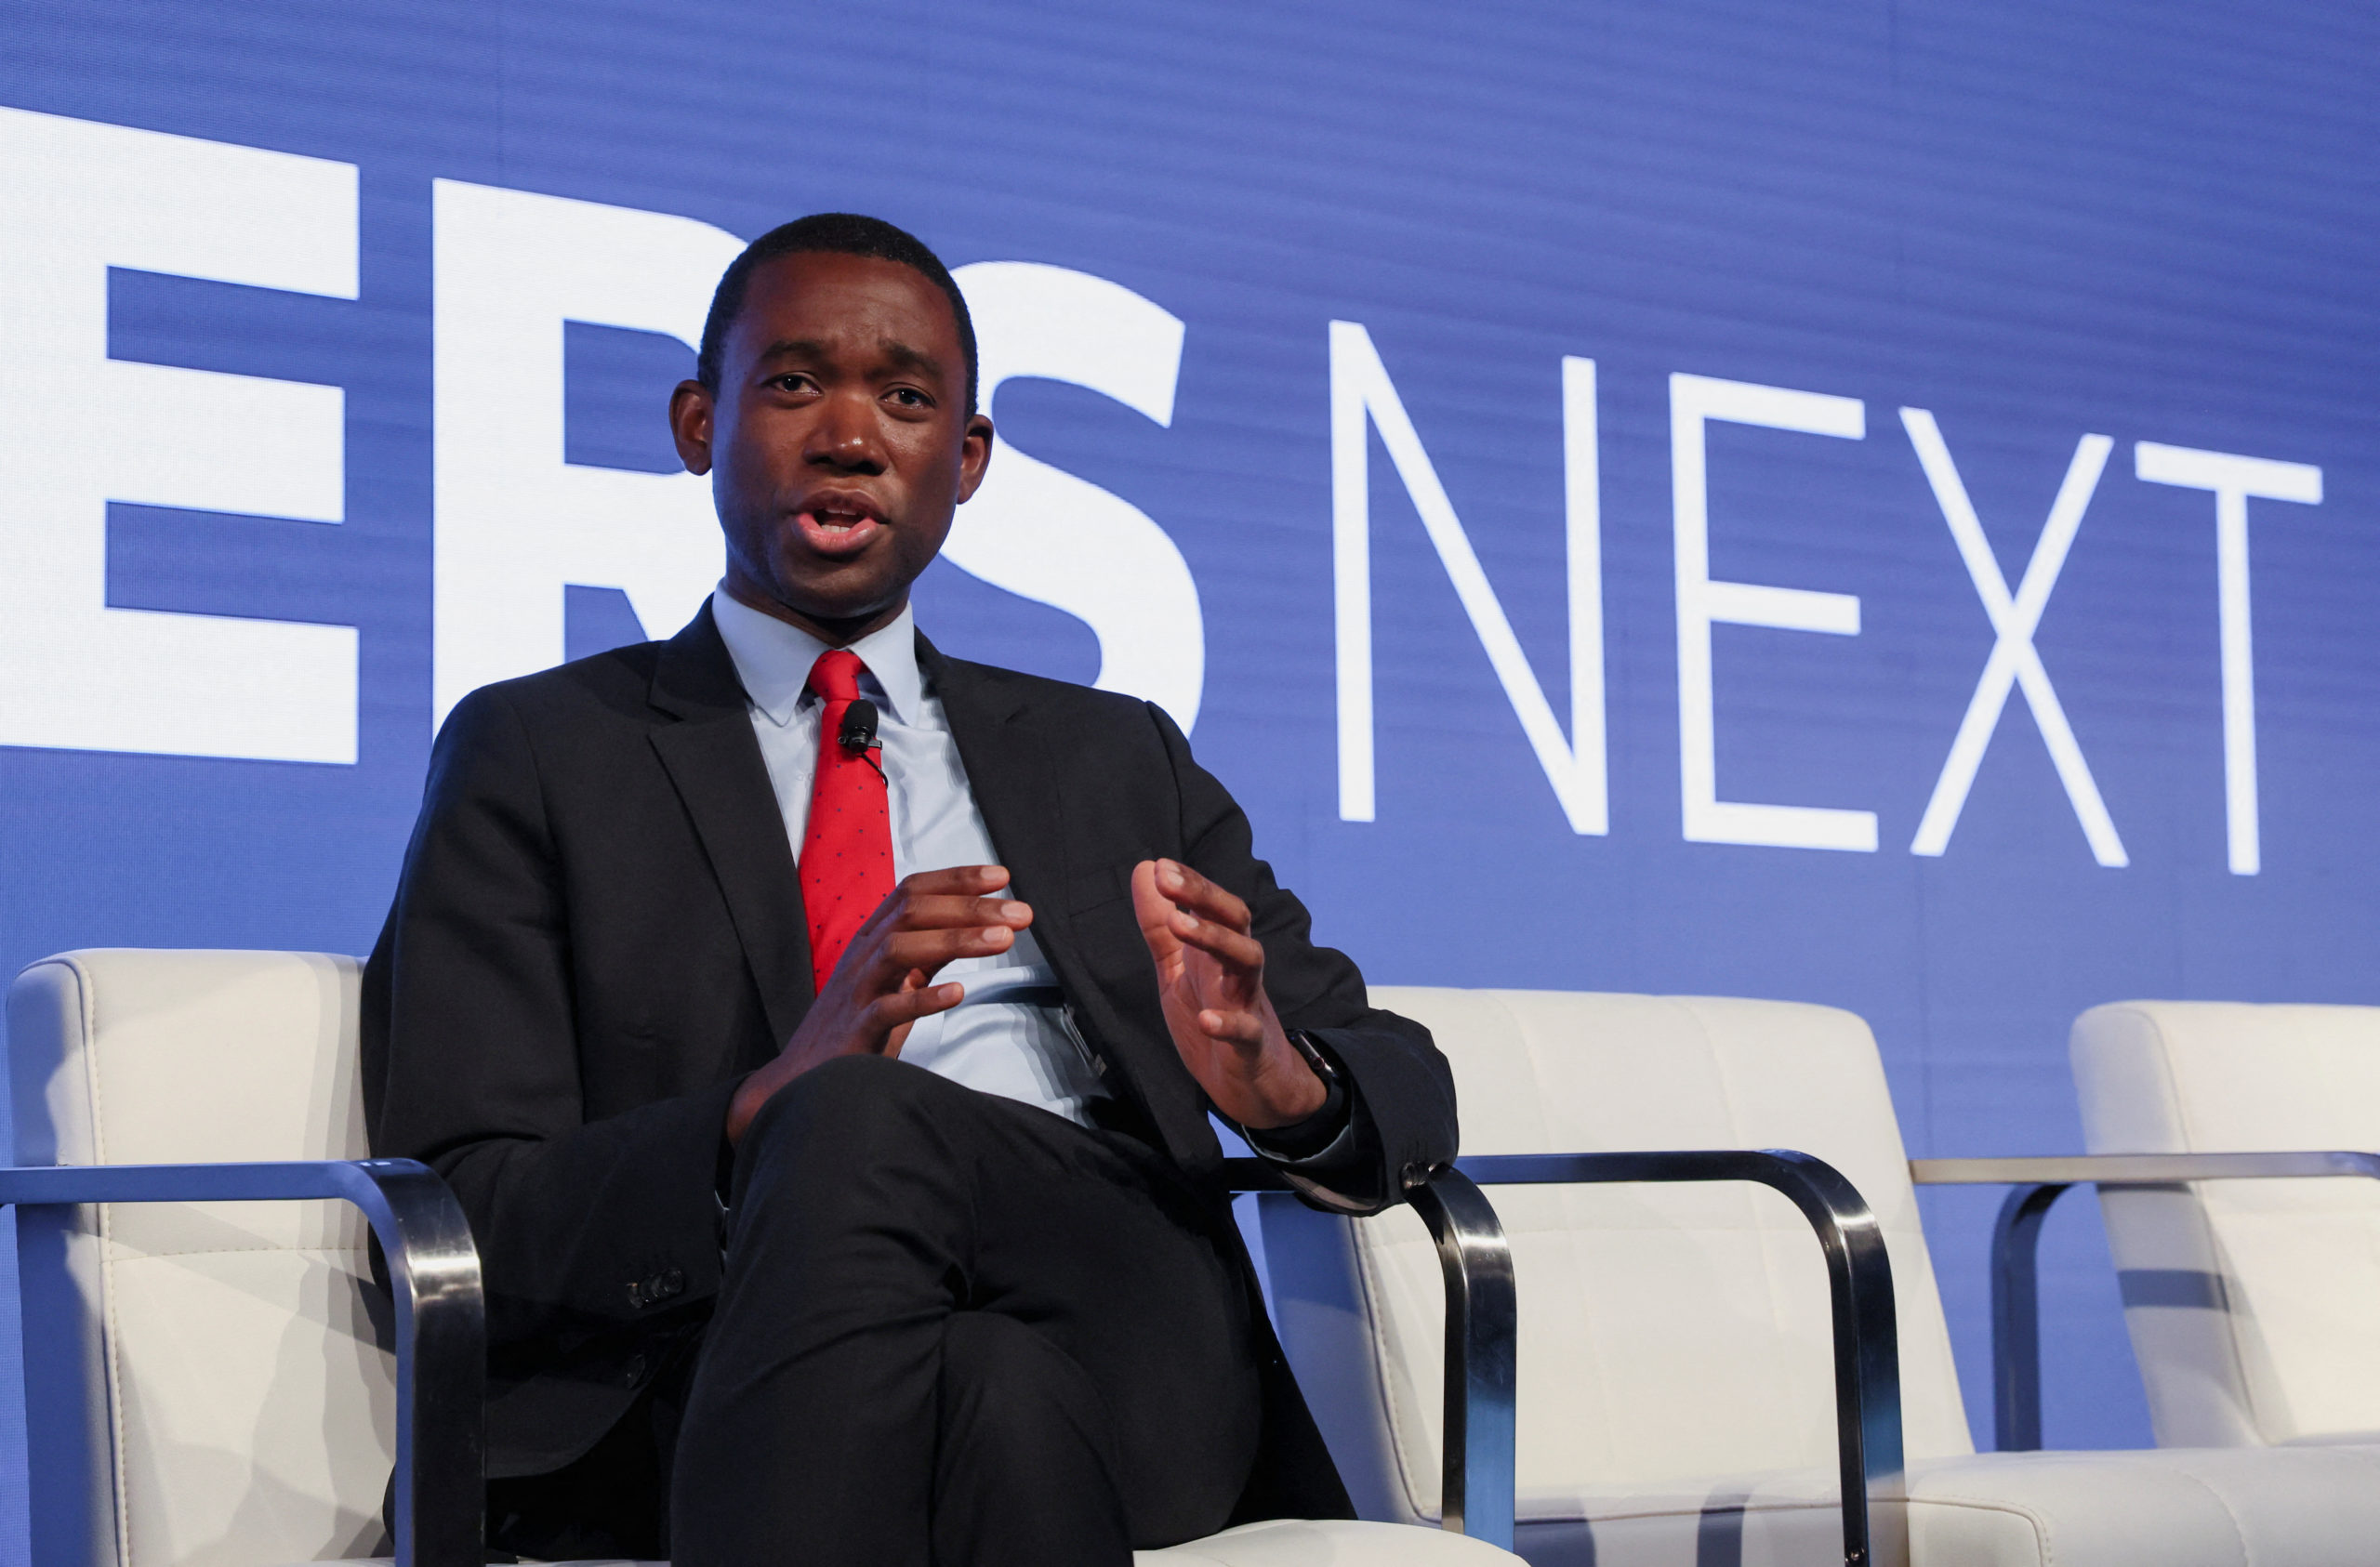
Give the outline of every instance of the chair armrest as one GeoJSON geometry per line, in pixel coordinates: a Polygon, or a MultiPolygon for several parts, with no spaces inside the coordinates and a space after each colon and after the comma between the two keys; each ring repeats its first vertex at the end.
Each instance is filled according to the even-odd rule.
{"type": "Polygon", "coordinates": [[[397,1372],[394,1546],[396,1567],[480,1567],[484,1489],[482,1418],[485,1374],[485,1326],[480,1260],[460,1205],[439,1177],[413,1160],[168,1165],[76,1165],[0,1168],[0,1206],[168,1202],[344,1200],[363,1210],[387,1258],[393,1288],[397,1372]]]}
{"type": "Polygon", "coordinates": [[[1910,1167],[1916,1184],[2166,1184],[2213,1179],[2315,1178],[2343,1176],[2380,1177],[2380,1153],[2346,1151],[2073,1155],[1911,1160],[1910,1167]]]}
{"type": "Polygon", "coordinates": [[[1911,1179],[1919,1185],[2005,1184],[2012,1187],[1996,1218],[1991,1246],[1991,1298],[1996,1449],[2030,1452],[2041,1448],[2041,1389],[2037,1250],[2040,1229],[2051,1206],[2073,1184],[2108,1186],[2170,1184],[2213,1179],[2296,1179],[2352,1176],[2380,1179],[2380,1154],[2349,1151],[2075,1155],[2033,1157],[1911,1160],[1911,1179]]]}
{"type": "Polygon", "coordinates": [[[1793,1202],[1816,1233],[1828,1267],[1833,1330],[1843,1549],[1845,1567],[1908,1567],[1907,1510],[1886,1505],[1904,1495],[1904,1464],[1895,1302],[1889,1261],[1880,1227],[1861,1194],[1839,1170],[1805,1153],[1774,1150],[1624,1152],[1483,1156],[1458,1160],[1456,1169],[1482,1185],[1648,1183],[1745,1181],[1769,1186],[1793,1202]]]}
{"type": "MultiPolygon", "coordinates": [[[[1516,1297],[1509,1244],[1492,1207],[1473,1181],[1455,1170],[1441,1170],[1424,1186],[1408,1191],[1407,1199],[1429,1229],[1439,1255],[1447,1295],[1441,1527],[1510,1550],[1514,1544],[1515,1478],[1516,1297]]],[[[1233,1192],[1295,1192],[1281,1170],[1260,1158],[1225,1159],[1226,1182],[1233,1192]]]]}

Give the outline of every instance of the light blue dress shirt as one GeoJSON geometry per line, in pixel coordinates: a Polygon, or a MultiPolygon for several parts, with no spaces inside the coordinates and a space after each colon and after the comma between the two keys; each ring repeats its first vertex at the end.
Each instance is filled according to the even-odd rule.
{"type": "MultiPolygon", "coordinates": [[[[967,998],[957,1008],[919,1021],[904,1044],[900,1058],[971,1088],[1030,1104],[1088,1126],[1088,1102],[1108,1095],[1091,1057],[1065,1016],[1055,978],[1028,928],[1004,955],[956,960],[933,978],[967,985],[967,998]]],[[[998,863],[940,702],[924,685],[917,660],[913,614],[906,607],[895,621],[850,646],[863,663],[860,692],[877,705],[896,880],[918,871],[998,863]]],[[[791,625],[742,605],[721,589],[711,596],[713,615],[749,700],[751,718],[790,843],[799,855],[809,811],[820,737],[822,700],[806,689],[811,668],[827,645],[791,625]]]]}

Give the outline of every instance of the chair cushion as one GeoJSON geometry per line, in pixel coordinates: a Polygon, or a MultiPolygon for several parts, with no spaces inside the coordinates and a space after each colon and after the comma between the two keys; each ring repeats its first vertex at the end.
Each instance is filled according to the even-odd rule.
{"type": "MultiPolygon", "coordinates": [[[[1916,1463],[1909,1474],[1911,1567],[2238,1567],[2250,1562],[2294,1567],[2369,1567],[2380,1532],[2380,1446],[2334,1446],[2270,1450],[2234,1449],[1973,1455],[1916,1463]]],[[[1839,1560],[1840,1524],[1831,1473],[1808,1469],[1715,1478],[1695,1488],[1661,1492],[1606,1487],[1527,1495],[1520,1547],[1533,1567],[1808,1567],[1839,1560]]],[[[1388,1524],[1284,1521],[1246,1525],[1199,1542],[1134,1555],[1139,1567],[1450,1567],[1515,1560],[1494,1547],[1427,1528],[1388,1524]]],[[[561,1567],[667,1567],[667,1563],[563,1563],[561,1567]]]]}
{"type": "MultiPolygon", "coordinates": [[[[2380,1446],[2313,1449],[1985,1454],[1920,1462],[1909,1473],[1911,1567],[2242,1567],[2242,1563],[2282,1563],[2289,1567],[2369,1567],[2380,1532],[2380,1446]]],[[[1840,1521],[1831,1472],[1802,1470],[1714,1479],[1699,1489],[1662,1495],[1604,1490],[1527,1496],[1524,1510],[1539,1518],[1564,1512],[1579,1521],[1525,1523],[1519,1547],[1535,1567],[1686,1567],[1714,1560],[1752,1567],[1839,1560],[1840,1521]]]]}
{"type": "MultiPolygon", "coordinates": [[[[2239,1445],[2356,1437],[2380,1429],[2380,1333],[2373,1332],[2371,1302],[2380,1298],[2380,1180],[2225,1180],[2107,1192],[2100,1197],[2158,1439],[2164,1445],[2239,1445]]],[[[2070,1047],[2088,1146],[2096,1153],[2380,1149],[2380,1007],[2128,1001],[2093,1008],[2075,1021],[2070,1047]]]]}
{"type": "Polygon", "coordinates": [[[1134,1552],[1135,1567],[1491,1567],[1498,1562],[1516,1567],[1520,1559],[1486,1543],[1434,1528],[1389,1523],[1326,1521],[1273,1521],[1239,1526],[1205,1539],[1160,1550],[1134,1552]]]}
{"type": "MultiPolygon", "coordinates": [[[[33,1534],[46,1567],[169,1560],[195,1567],[374,1548],[384,1543],[377,1514],[392,1455],[394,1366],[382,1343],[386,1299],[370,1283],[363,1218],[343,1203],[165,1204],[22,1210],[19,1220],[29,1428],[46,1434],[31,1452],[33,1534]]],[[[7,1001],[17,1152],[20,1164],[127,1164],[348,1158],[366,1152],[356,1053],[360,965],[345,955],[266,952],[91,950],[42,960],[18,977],[7,1001]]]]}
{"type": "MultiPolygon", "coordinates": [[[[1513,1244],[1520,1299],[1517,1470],[1523,1493],[1559,1494],[1578,1485],[1673,1488],[1718,1473],[1828,1466],[1835,1451],[1830,1296],[1820,1250],[1807,1223],[1780,1193],[1744,1184],[1489,1189],[1513,1244]]],[[[1779,1147],[1805,1150],[1838,1166],[1868,1199],[1886,1235],[1897,1303],[1907,1451],[1915,1455],[1959,1455],[1973,1450],[1906,1158],[1871,1034],[1853,1013],[1795,1003],[1622,994],[1373,987],[1371,1000],[1427,1024],[1454,1068],[1466,1153],[1779,1147]]],[[[1399,1518],[1431,1520],[1437,1514],[1443,1296],[1437,1255],[1418,1218],[1402,1209],[1352,1226],[1365,1303],[1374,1317],[1378,1416],[1392,1435],[1390,1485],[1350,1475],[1362,1507],[1386,1494],[1399,1518]]],[[[1367,1465],[1361,1446],[1345,1442],[1342,1464],[1367,1465]]]]}
{"type": "MultiPolygon", "coordinates": [[[[1396,1524],[1284,1520],[1246,1524],[1208,1538],[1163,1549],[1134,1552],[1135,1567],[1516,1567],[1519,1559],[1490,1545],[1437,1530],[1396,1524]]],[[[560,1562],[553,1567],[668,1567],[668,1563],[609,1561],[560,1562]]],[[[315,1563],[310,1567],[386,1567],[387,1558],[369,1562],[315,1563]]]]}

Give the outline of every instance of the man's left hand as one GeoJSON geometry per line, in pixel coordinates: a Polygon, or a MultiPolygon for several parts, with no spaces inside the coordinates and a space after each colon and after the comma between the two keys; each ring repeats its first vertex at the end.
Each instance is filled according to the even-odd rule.
{"type": "Polygon", "coordinates": [[[1289,1041],[1263,984],[1264,950],[1250,933],[1250,911],[1242,900],[1186,865],[1170,859],[1139,863],[1132,875],[1132,897],[1140,927],[1156,968],[1164,1016],[1183,1063],[1220,1112],[1241,1126],[1258,1130],[1293,1124],[1318,1112],[1328,1098],[1328,1088],[1289,1041]]]}

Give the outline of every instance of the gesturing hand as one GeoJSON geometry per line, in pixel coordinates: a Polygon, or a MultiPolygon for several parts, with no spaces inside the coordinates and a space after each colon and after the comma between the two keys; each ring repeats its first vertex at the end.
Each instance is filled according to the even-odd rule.
{"type": "Polygon", "coordinates": [[[1220,1112],[1243,1126],[1263,1130],[1302,1120],[1321,1109],[1329,1090],[1290,1043],[1263,986],[1263,949],[1250,932],[1250,912],[1243,901],[1191,868],[1170,859],[1136,864],[1131,891],[1139,925],[1155,965],[1165,1020],[1183,1063],[1220,1112]]]}
{"type": "Polygon", "coordinates": [[[952,960],[1005,952],[1033,917],[1023,902],[990,897],[1010,884],[1003,867],[980,865],[917,873],[904,879],[859,929],[794,1034],[775,1059],[746,1079],[731,1100],[725,1135],[736,1143],[767,1100],[802,1073],[838,1056],[858,1054],[897,1056],[914,1021],[956,1007],[965,994],[960,983],[929,984],[932,975],[952,960]]]}

